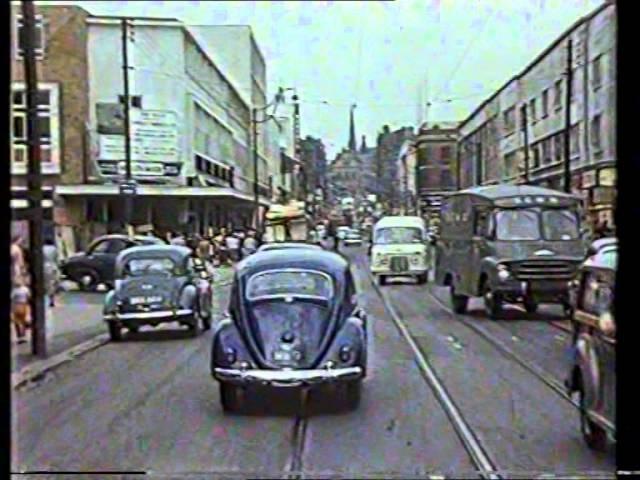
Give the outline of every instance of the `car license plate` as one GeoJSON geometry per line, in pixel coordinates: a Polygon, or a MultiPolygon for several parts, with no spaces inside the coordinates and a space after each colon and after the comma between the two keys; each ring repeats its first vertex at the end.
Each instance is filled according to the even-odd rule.
{"type": "Polygon", "coordinates": [[[142,296],[138,297],[132,297],[131,300],[131,304],[135,305],[142,304],[158,303],[162,301],[162,297],[160,296],[149,296],[147,297],[142,296]]]}
{"type": "Polygon", "coordinates": [[[278,351],[274,352],[274,360],[288,362],[292,360],[292,357],[291,352],[285,351],[278,351]]]}

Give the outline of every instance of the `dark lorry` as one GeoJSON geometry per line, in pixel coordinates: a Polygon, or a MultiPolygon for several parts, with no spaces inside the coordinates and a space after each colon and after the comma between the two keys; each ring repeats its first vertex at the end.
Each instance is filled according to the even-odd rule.
{"type": "Polygon", "coordinates": [[[570,283],[585,255],[585,246],[580,234],[580,199],[575,196],[544,188],[529,186],[497,185],[467,189],[451,195],[443,202],[441,214],[441,234],[437,241],[436,268],[436,284],[450,286],[452,306],[456,313],[465,313],[470,296],[483,296],[488,317],[495,319],[501,316],[503,304],[522,302],[529,313],[535,312],[539,303],[543,302],[563,304],[566,314],[570,314],[569,289],[570,283]]]}

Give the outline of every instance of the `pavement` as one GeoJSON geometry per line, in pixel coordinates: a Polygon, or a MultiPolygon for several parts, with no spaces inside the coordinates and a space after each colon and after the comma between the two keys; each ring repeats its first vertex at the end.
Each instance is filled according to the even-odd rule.
{"type": "MultiPolygon", "coordinates": [[[[493,345],[465,325],[462,320],[472,322],[507,344],[516,354],[558,380],[564,375],[567,334],[551,324],[562,320],[551,307],[534,316],[513,309],[503,322],[484,319],[479,302],[473,301],[468,315],[456,316],[448,310],[447,291],[437,286],[392,282],[388,287],[374,288],[368,273],[365,249],[355,247],[342,250],[351,260],[360,302],[369,314],[369,377],[365,380],[361,406],[353,412],[336,411],[330,392],[312,392],[308,417],[299,415],[299,397],[295,391],[257,393],[251,400],[264,408],[256,413],[229,415],[221,410],[217,384],[209,375],[212,330],[194,338],[179,330],[142,331],[122,342],[105,344],[59,367],[39,383],[13,392],[12,471],[113,472],[149,472],[161,478],[250,478],[444,478],[476,478],[480,477],[447,414],[424,378],[413,351],[390,317],[390,304],[489,455],[494,460],[504,478],[537,478],[543,474],[576,475],[580,478],[615,478],[615,447],[604,453],[592,453],[580,438],[578,410],[516,362],[501,354],[493,345]]],[[[221,312],[228,301],[228,288],[219,288],[217,304],[221,312]]]]}

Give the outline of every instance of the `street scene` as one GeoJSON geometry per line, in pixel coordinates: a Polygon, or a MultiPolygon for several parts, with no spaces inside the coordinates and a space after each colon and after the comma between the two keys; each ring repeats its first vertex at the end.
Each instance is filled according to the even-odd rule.
{"type": "Polygon", "coordinates": [[[614,310],[618,256],[616,229],[616,3],[602,0],[568,3],[557,9],[515,0],[504,7],[478,0],[475,9],[456,1],[342,2],[34,2],[12,2],[11,165],[11,471],[14,478],[400,478],[407,479],[482,478],[616,478],[616,326],[614,310]],[[515,36],[520,35],[497,61],[494,46],[515,36]]]}

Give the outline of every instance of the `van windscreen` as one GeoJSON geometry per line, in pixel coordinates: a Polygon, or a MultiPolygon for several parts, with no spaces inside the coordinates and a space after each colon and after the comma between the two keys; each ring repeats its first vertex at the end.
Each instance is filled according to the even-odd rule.
{"type": "Polygon", "coordinates": [[[537,211],[530,209],[507,209],[505,210],[498,210],[496,214],[496,240],[508,240],[512,241],[523,240],[540,240],[540,217],[537,211]]]}
{"type": "Polygon", "coordinates": [[[378,229],[375,233],[374,243],[379,244],[395,244],[418,243],[422,242],[422,232],[419,228],[407,227],[389,227],[378,229]]]}

